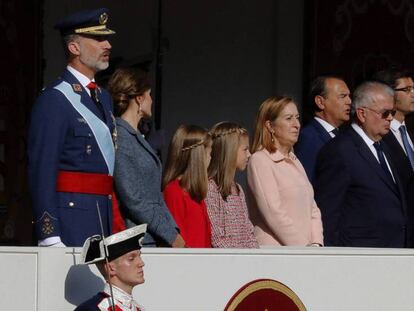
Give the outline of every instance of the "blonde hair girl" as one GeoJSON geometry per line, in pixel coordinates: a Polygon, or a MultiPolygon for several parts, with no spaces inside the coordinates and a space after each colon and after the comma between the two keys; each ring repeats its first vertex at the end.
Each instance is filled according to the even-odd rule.
{"type": "Polygon", "coordinates": [[[211,224],[212,238],[212,246],[224,248],[250,248],[259,247],[253,233],[253,226],[249,220],[246,202],[244,192],[240,185],[234,181],[236,170],[243,171],[246,167],[250,155],[249,148],[249,139],[247,130],[235,123],[227,122],[222,122],[215,125],[210,132],[213,140],[211,157],[211,161],[208,169],[209,177],[208,191],[206,200],[207,208],[211,224]]]}

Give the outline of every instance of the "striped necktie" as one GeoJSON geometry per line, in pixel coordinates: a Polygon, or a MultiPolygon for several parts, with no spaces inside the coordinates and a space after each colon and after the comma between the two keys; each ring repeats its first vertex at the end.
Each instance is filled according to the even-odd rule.
{"type": "Polygon", "coordinates": [[[413,170],[414,172],[414,152],[408,140],[407,130],[406,129],[405,125],[401,125],[399,128],[401,135],[404,147],[405,150],[410,163],[413,170]]]}

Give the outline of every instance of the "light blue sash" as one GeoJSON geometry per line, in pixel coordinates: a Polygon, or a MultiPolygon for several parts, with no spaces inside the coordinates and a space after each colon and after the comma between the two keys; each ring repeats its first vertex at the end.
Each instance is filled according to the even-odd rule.
{"type": "Polygon", "coordinates": [[[101,120],[92,112],[85,106],[81,102],[81,96],[73,91],[72,86],[64,81],[55,87],[55,89],[59,90],[69,101],[79,114],[84,118],[91,129],[108,168],[108,172],[112,177],[114,169],[115,152],[111,134],[109,129],[105,123],[101,120]]]}

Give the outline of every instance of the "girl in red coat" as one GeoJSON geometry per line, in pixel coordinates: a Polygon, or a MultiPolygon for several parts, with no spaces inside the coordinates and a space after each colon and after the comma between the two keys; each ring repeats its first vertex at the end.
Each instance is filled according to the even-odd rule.
{"type": "Polygon", "coordinates": [[[174,218],[186,243],[186,247],[204,248],[211,247],[211,229],[206,207],[204,200],[207,194],[208,182],[207,168],[210,162],[211,144],[211,139],[207,131],[200,127],[192,125],[181,125],[175,133],[169,146],[168,155],[163,178],[164,199],[174,218]]]}

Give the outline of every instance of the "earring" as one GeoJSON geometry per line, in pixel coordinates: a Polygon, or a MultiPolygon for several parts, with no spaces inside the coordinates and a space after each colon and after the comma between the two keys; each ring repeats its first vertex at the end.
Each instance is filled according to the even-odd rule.
{"type": "Polygon", "coordinates": [[[136,113],[140,114],[141,112],[141,104],[138,99],[135,98],[136,103],[138,106],[138,112],[136,113]]]}
{"type": "Polygon", "coordinates": [[[273,144],[275,140],[274,136],[274,132],[272,130],[271,135],[271,140],[273,144]]]}

